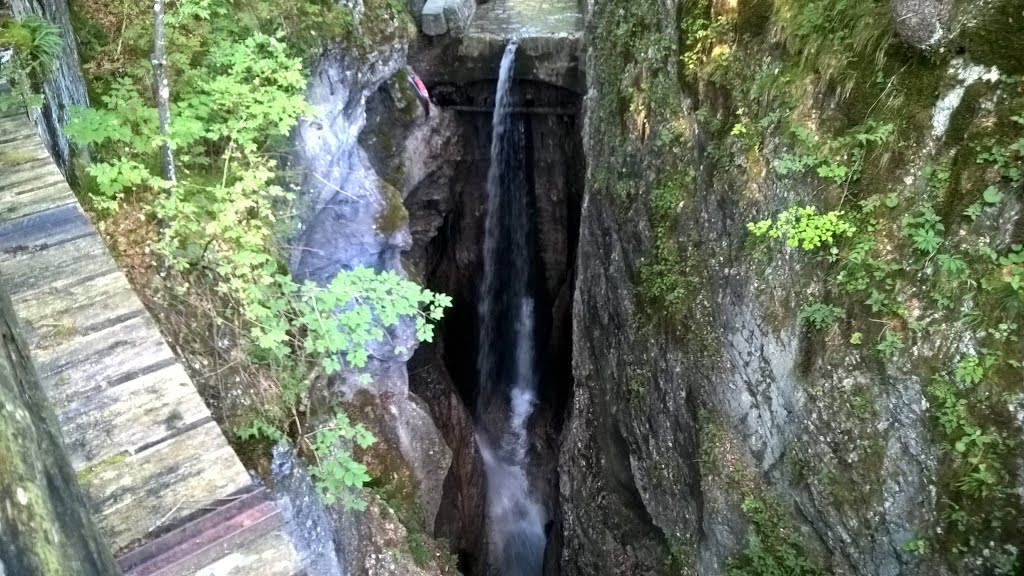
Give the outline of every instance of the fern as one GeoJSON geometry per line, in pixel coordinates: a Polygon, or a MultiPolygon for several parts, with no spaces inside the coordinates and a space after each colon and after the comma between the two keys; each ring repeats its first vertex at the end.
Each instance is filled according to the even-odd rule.
{"type": "Polygon", "coordinates": [[[43,18],[35,15],[30,15],[21,20],[21,25],[31,33],[32,41],[28,51],[28,57],[30,64],[30,69],[36,70],[40,74],[47,74],[57,66],[63,46],[63,40],[60,29],[43,18]]]}

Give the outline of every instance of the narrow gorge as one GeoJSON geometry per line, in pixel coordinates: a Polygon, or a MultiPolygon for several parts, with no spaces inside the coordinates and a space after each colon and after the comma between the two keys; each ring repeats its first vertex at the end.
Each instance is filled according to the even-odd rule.
{"type": "Polygon", "coordinates": [[[1,408],[26,415],[42,437],[0,454],[0,526],[20,549],[0,545],[0,575],[45,565],[26,538],[66,508],[82,535],[66,552],[77,574],[111,574],[104,539],[123,574],[140,575],[161,562],[172,575],[761,576],[1012,576],[1024,569],[1024,0],[174,0],[154,23],[152,3],[102,0],[0,0],[0,128],[0,229],[0,280],[12,378],[0,379],[1,408]],[[83,232],[64,233],[66,200],[55,200],[35,152],[44,146],[61,172],[146,310],[126,312],[102,291],[109,269],[72,281],[41,271],[48,284],[27,291],[21,270],[73,263],[83,232]],[[4,474],[16,469],[23,485],[47,482],[20,462],[54,446],[55,421],[66,442],[37,516],[12,514],[22,493],[4,474]],[[206,407],[200,412],[126,384],[165,369],[177,358],[206,407]],[[217,464],[245,474],[190,483],[212,491],[150,504],[158,489],[129,487],[139,476],[168,477],[182,487],[215,451],[217,464]],[[151,367],[109,373],[103,351],[156,337],[174,352],[151,367]],[[164,64],[170,75],[169,124],[162,126],[151,77],[164,64]],[[220,429],[208,451],[164,448],[196,431],[220,429]],[[97,395],[95,415],[62,399],[76,381],[97,395]],[[154,25],[167,27],[167,63],[154,56],[154,25]],[[160,331],[103,335],[123,322],[150,323],[160,331]],[[149,528],[129,539],[114,514],[149,528]],[[161,147],[166,142],[179,177],[167,180],[161,147]],[[155,423],[144,433],[119,432],[131,419],[155,423]],[[64,354],[89,368],[54,372],[64,354]],[[129,436],[135,444],[99,450],[89,446],[129,436]],[[83,494],[65,486],[73,466],[83,494]],[[29,352],[40,377],[24,371],[29,352]]]}

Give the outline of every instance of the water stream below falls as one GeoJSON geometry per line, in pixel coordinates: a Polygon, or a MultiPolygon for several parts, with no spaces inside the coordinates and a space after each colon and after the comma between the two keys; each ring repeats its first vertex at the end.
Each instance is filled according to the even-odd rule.
{"type": "Polygon", "coordinates": [[[487,479],[487,512],[491,563],[502,576],[539,576],[542,572],[545,543],[545,511],[532,495],[527,470],[528,422],[537,400],[537,371],[534,345],[536,324],[532,277],[537,267],[536,231],[532,216],[534,201],[528,171],[524,122],[511,114],[513,73],[517,43],[513,40],[506,49],[501,64],[496,94],[490,164],[486,183],[487,205],[483,251],[483,274],[479,306],[480,340],[477,363],[479,379],[477,402],[477,441],[483,457],[487,479]]]}

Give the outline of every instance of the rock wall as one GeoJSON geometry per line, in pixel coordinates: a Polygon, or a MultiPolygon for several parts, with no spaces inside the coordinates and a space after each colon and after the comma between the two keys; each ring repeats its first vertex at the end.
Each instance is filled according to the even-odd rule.
{"type": "Polygon", "coordinates": [[[999,332],[1020,322],[1020,290],[1007,288],[1022,237],[1019,151],[1021,94],[1019,54],[1023,4],[1019,1],[854,3],[793,0],[722,2],[596,0],[589,3],[585,148],[588,166],[573,309],[575,395],[562,445],[563,574],[1011,574],[1022,567],[1021,488],[1020,345],[999,332]],[[815,247],[755,235],[746,226],[805,204],[849,222],[857,230],[815,247]],[[959,281],[947,275],[943,256],[966,262],[959,281]],[[984,451],[971,448],[975,433],[986,438],[984,451]],[[990,368],[969,372],[978,361],[990,368]]]}
{"type": "Polygon", "coordinates": [[[88,106],[88,97],[77,49],[77,45],[66,0],[11,0],[16,18],[32,13],[41,16],[60,28],[63,40],[63,48],[56,67],[44,83],[43,88],[45,99],[43,107],[32,114],[42,137],[58,166],[68,178],[73,180],[74,176],[71,166],[75,154],[79,153],[63,133],[63,127],[67,125],[71,108],[75,106],[88,106]]]}
{"type": "MultiPolygon", "coordinates": [[[[366,100],[391,78],[401,78],[399,86],[406,87],[404,69],[407,41],[400,22],[384,42],[370,46],[368,53],[342,46],[332,47],[318,60],[310,76],[307,99],[317,111],[317,118],[302,122],[295,133],[296,157],[292,166],[302,174],[300,197],[304,209],[290,267],[294,277],[327,283],[339,272],[360,266],[403,274],[402,253],[412,247],[407,214],[398,191],[376,172],[358,139],[366,123],[366,100]]],[[[390,341],[372,350],[365,369],[343,371],[330,377],[331,399],[342,399],[348,411],[381,440],[365,455],[371,474],[381,482],[380,490],[400,493],[396,501],[385,503],[376,497],[365,514],[334,509],[329,513],[336,530],[333,536],[343,573],[366,574],[446,573],[447,552],[434,564],[433,549],[421,568],[411,571],[408,555],[425,544],[401,541],[407,535],[399,520],[418,525],[418,538],[430,539],[441,502],[442,489],[451,463],[451,452],[423,402],[410,393],[406,364],[416,347],[415,326],[410,320],[389,331],[390,341]],[[395,347],[404,347],[408,352],[397,353],[395,347]]]]}
{"type": "Polygon", "coordinates": [[[28,356],[28,349],[21,337],[6,289],[0,284],[0,458],[0,551],[0,574],[32,576],[106,576],[119,573],[112,555],[93,522],[85,500],[66,454],[58,423],[28,356]]]}

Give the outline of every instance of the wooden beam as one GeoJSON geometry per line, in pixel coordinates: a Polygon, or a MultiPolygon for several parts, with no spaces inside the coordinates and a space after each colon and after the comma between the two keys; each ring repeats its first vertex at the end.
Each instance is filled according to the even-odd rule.
{"type": "MultiPolygon", "coordinates": [[[[571,108],[539,107],[512,107],[508,109],[510,113],[519,114],[552,115],[574,116],[578,114],[578,110],[571,108]]],[[[495,108],[491,107],[477,106],[454,105],[450,106],[441,106],[442,109],[460,112],[493,114],[495,108]]]]}

